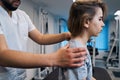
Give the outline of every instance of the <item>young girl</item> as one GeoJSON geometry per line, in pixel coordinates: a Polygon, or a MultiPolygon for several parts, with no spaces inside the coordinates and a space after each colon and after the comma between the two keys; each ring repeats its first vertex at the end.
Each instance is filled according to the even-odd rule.
{"type": "MultiPolygon", "coordinates": [[[[99,36],[97,35],[101,32],[104,25],[103,19],[105,16],[106,10],[106,6],[103,2],[95,0],[94,1],[90,0],[92,1],[77,1],[73,3],[71,7],[69,16],[68,21],[68,28],[71,33],[72,37],[70,41],[69,42],[71,48],[80,47],[85,47],[87,49],[86,45],[88,40],[89,40],[91,36],[99,36]]],[[[87,52],[87,58],[84,62],[83,66],[75,68],[71,68],[63,69],[64,75],[64,80],[94,80],[94,78],[92,76],[92,68],[91,59],[88,49],[87,52]]]]}

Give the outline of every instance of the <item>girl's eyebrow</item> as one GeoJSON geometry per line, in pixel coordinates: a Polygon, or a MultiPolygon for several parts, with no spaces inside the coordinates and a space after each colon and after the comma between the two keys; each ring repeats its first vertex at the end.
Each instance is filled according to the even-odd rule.
{"type": "Polygon", "coordinates": [[[100,16],[101,19],[103,19],[103,16],[100,16]]]}

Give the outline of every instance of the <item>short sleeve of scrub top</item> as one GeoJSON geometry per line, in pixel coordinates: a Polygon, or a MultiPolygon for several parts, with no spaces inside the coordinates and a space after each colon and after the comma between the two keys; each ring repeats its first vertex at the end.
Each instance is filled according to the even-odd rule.
{"type": "Polygon", "coordinates": [[[28,33],[29,32],[35,29],[35,27],[30,18],[23,10],[22,13],[23,13],[25,17],[27,22],[28,22],[28,27],[29,25],[28,29],[28,33]]]}

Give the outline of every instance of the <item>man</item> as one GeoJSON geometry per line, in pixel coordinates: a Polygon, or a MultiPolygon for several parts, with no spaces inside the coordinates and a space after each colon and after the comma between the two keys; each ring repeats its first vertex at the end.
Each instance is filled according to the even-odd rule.
{"type": "Polygon", "coordinates": [[[70,38],[70,34],[69,33],[55,34],[48,34],[44,35],[39,32],[32,23],[28,15],[24,12],[16,8],[20,7],[19,6],[21,2],[21,0],[0,0],[0,66],[0,80],[24,80],[25,78],[25,70],[23,69],[17,69],[20,68],[32,68],[46,66],[51,66],[70,67],[77,67],[83,65],[83,61],[84,61],[86,57],[86,53],[85,49],[79,48],[73,49],[67,48],[70,46],[66,46],[50,54],[34,54],[26,52],[26,45],[28,37],[30,38],[37,43],[40,44],[46,45],[60,42],[69,38],[70,38]],[[12,68],[9,67],[14,67],[12,68]]]}

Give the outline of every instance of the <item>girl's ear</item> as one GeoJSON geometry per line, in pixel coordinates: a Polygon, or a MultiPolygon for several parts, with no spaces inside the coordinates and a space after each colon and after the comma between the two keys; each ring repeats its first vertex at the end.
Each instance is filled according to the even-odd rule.
{"type": "Polygon", "coordinates": [[[89,19],[85,19],[84,22],[84,27],[88,28],[89,27],[89,23],[90,23],[89,19]]]}

